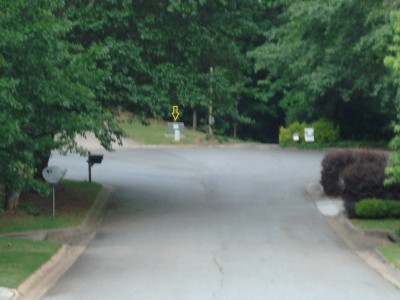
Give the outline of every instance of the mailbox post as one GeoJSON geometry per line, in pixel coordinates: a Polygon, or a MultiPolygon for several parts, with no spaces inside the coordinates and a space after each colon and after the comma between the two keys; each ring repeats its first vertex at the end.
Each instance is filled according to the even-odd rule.
{"type": "Polygon", "coordinates": [[[88,161],[87,159],[88,164],[89,182],[91,182],[91,169],[93,165],[97,163],[100,165],[103,159],[103,155],[97,154],[91,154],[89,151],[88,161]]]}

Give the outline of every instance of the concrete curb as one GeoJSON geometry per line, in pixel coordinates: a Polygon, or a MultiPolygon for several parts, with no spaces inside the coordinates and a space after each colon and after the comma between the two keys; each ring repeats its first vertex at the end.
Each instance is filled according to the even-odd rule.
{"type": "Polygon", "coordinates": [[[49,260],[33,273],[23,282],[19,286],[17,290],[12,290],[0,287],[0,300],[13,299],[11,300],[28,299],[39,299],[49,290],[55,285],[58,280],[73,264],[86,249],[95,235],[97,227],[100,223],[104,215],[107,204],[113,193],[113,189],[110,187],[103,186],[96,199],[93,205],[89,211],[84,221],[80,226],[69,228],[19,233],[9,234],[2,236],[40,239],[43,239],[63,243],[60,249],[49,260]],[[5,296],[2,298],[3,293],[5,296]]]}
{"type": "Polygon", "coordinates": [[[361,234],[367,236],[372,236],[390,239],[391,231],[385,230],[381,230],[375,229],[377,230],[369,229],[365,229],[357,227],[355,227],[352,223],[344,214],[340,214],[339,218],[342,222],[347,228],[349,230],[353,232],[354,233],[361,234]]]}
{"type": "MultiPolygon", "coordinates": [[[[384,230],[377,230],[363,229],[355,227],[347,217],[341,212],[335,217],[324,216],[327,222],[343,241],[367,264],[389,282],[397,288],[400,289],[400,271],[392,264],[375,248],[372,250],[358,250],[352,240],[351,234],[360,235],[384,239],[393,241],[396,237],[393,236],[390,231],[384,230]]],[[[310,187],[315,187],[317,183],[311,183],[306,186],[306,191],[312,200],[317,201],[326,196],[322,192],[321,196],[316,193],[310,192],[310,187]]],[[[314,188],[311,191],[320,190],[314,188]]]]}

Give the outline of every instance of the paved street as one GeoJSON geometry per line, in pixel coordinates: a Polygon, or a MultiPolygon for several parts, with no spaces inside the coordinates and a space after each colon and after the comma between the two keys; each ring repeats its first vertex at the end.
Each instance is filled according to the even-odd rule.
{"type": "MultiPolygon", "coordinates": [[[[103,164],[93,166],[93,180],[116,187],[115,196],[96,237],[87,250],[44,299],[86,299],[195,300],[222,299],[230,300],[285,299],[400,299],[400,293],[369,267],[340,240],[305,192],[305,186],[310,182],[319,180],[320,164],[323,153],[311,151],[282,150],[271,146],[253,146],[239,148],[125,149],[104,156],[103,164]]],[[[73,156],[65,157],[54,155],[49,164],[68,168],[68,178],[87,179],[87,165],[84,158],[73,156]]]]}

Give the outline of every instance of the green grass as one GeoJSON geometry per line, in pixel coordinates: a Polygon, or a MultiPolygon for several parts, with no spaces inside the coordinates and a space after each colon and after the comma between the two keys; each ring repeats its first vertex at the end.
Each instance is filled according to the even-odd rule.
{"type": "MultiPolygon", "coordinates": [[[[119,124],[129,138],[143,144],[155,145],[176,144],[173,137],[166,137],[167,130],[167,126],[165,122],[159,121],[151,121],[149,125],[144,125],[138,120],[135,119],[131,122],[128,120],[121,121],[119,124]]],[[[206,134],[201,132],[195,131],[186,127],[185,126],[184,132],[185,138],[181,138],[180,144],[191,144],[197,139],[205,139],[206,134]]]]}
{"type": "Polygon", "coordinates": [[[53,254],[60,248],[61,244],[44,241],[34,241],[9,238],[0,238],[0,286],[4,286],[10,288],[17,288],[19,284],[23,282],[26,278],[43,264],[50,259],[53,254]]]}
{"type": "Polygon", "coordinates": [[[396,243],[394,244],[386,245],[379,248],[378,251],[390,262],[398,268],[400,268],[400,243],[396,243]]]}
{"type": "Polygon", "coordinates": [[[5,213],[0,216],[0,233],[16,232],[36,230],[59,228],[77,226],[81,224],[85,218],[95,199],[101,188],[101,185],[96,183],[81,182],[66,180],[61,181],[62,190],[56,191],[56,218],[52,219],[52,205],[51,196],[47,197],[45,201],[40,196],[27,196],[26,199],[21,198],[19,208],[16,212],[5,213]]]}
{"type": "Polygon", "coordinates": [[[373,141],[337,141],[339,142],[323,143],[314,142],[312,143],[307,143],[303,142],[299,143],[293,142],[286,142],[280,143],[280,146],[285,148],[288,147],[292,147],[302,149],[317,149],[315,150],[330,148],[364,148],[383,149],[387,149],[389,143],[382,141],[377,141],[379,142],[373,141]]]}
{"type": "Polygon", "coordinates": [[[385,219],[383,220],[351,220],[354,226],[364,229],[374,229],[383,230],[394,231],[399,229],[400,227],[400,220],[396,219],[385,219]]]}

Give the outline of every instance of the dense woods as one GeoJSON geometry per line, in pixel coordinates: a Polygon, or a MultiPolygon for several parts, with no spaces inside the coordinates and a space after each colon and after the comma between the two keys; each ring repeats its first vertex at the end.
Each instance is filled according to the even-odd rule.
{"type": "MultiPolygon", "coordinates": [[[[77,148],[73,136],[93,131],[105,147],[122,136],[122,132],[114,122],[114,114],[125,109],[139,116],[170,120],[171,105],[179,105],[185,124],[204,131],[266,142],[277,142],[279,127],[296,121],[311,123],[322,118],[332,121],[340,130],[340,138],[348,140],[391,140],[397,122],[400,78],[400,25],[397,1],[359,0],[310,0],[304,1],[230,0],[65,0],[5,0],[0,2],[0,181],[9,196],[26,186],[41,190],[41,184],[34,177],[47,162],[51,150],[63,147],[67,150],[77,148]],[[208,128],[210,113],[215,120],[212,128],[208,128]]],[[[396,163],[400,160],[393,157],[390,171],[393,176],[397,173],[396,163]]],[[[400,142],[395,138],[392,146],[397,149],[400,142]]]]}

